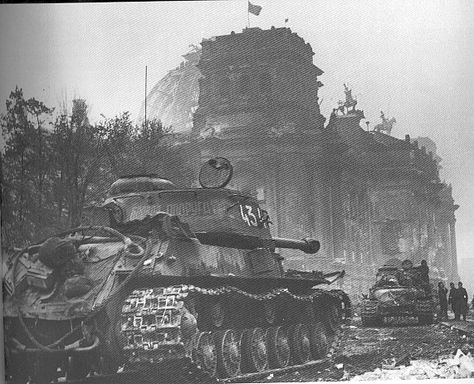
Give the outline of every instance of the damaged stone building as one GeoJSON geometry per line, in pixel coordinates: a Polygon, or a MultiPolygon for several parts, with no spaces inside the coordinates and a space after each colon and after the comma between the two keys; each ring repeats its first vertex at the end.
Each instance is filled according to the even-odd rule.
{"type": "Polygon", "coordinates": [[[346,102],[335,109],[328,120],[320,112],[318,92],[322,84],[318,78],[324,72],[313,64],[313,51],[310,45],[288,28],[272,28],[268,30],[248,27],[241,32],[204,40],[197,68],[200,72],[198,107],[192,106],[193,120],[189,151],[190,162],[196,166],[214,155],[228,158],[234,166],[234,178],[229,186],[255,195],[270,214],[274,236],[297,238],[312,237],[321,240],[321,251],[315,255],[306,255],[290,250],[281,250],[288,268],[329,271],[344,267],[347,273],[344,283],[344,290],[363,292],[373,283],[376,269],[392,258],[410,259],[416,264],[425,258],[433,271],[438,270],[451,280],[457,279],[457,267],[454,211],[459,207],[454,204],[451,188],[439,179],[439,158],[407,134],[404,141],[390,136],[391,121],[383,117],[383,123],[370,132],[359,125],[364,115],[346,87],[346,102]]]}

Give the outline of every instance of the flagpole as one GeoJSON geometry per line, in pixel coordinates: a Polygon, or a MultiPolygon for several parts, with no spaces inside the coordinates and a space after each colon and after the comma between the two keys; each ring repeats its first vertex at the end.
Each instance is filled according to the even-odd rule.
{"type": "Polygon", "coordinates": [[[250,13],[251,13],[256,16],[258,16],[259,15],[262,8],[261,6],[253,4],[249,1],[248,2],[247,14],[248,20],[248,28],[250,28],[250,13]]]}
{"type": "Polygon", "coordinates": [[[147,122],[147,66],[145,66],[145,98],[144,115],[144,122],[145,128],[146,130],[147,122]]]}

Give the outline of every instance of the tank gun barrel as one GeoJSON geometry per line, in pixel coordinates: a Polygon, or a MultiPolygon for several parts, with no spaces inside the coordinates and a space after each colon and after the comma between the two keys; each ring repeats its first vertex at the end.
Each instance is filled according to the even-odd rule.
{"type": "Polygon", "coordinates": [[[273,238],[272,241],[275,248],[282,248],[297,249],[309,254],[317,253],[320,248],[320,242],[314,239],[307,238],[300,240],[281,238],[273,238]]]}

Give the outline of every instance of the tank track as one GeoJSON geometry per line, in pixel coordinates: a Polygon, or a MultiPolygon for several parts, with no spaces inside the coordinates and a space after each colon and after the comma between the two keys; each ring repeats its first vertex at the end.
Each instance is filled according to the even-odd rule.
{"type": "MultiPolygon", "coordinates": [[[[346,294],[340,290],[325,291],[317,289],[306,295],[295,295],[283,287],[259,294],[247,292],[232,286],[224,286],[217,288],[203,288],[190,285],[177,285],[166,287],[135,289],[124,301],[121,313],[121,328],[122,350],[126,359],[125,370],[154,371],[153,375],[171,377],[178,382],[202,382],[211,383],[221,381],[237,381],[241,378],[249,378],[256,375],[267,375],[272,372],[306,366],[312,362],[299,363],[292,361],[288,367],[277,369],[266,368],[241,371],[239,366],[244,365],[244,351],[238,351],[239,356],[238,367],[222,371],[223,362],[206,359],[202,352],[206,348],[200,349],[201,338],[210,336],[212,340],[220,336],[223,341],[228,334],[236,336],[235,344],[230,343],[230,348],[241,348],[244,335],[249,328],[227,329],[224,323],[217,328],[218,319],[214,319],[214,324],[201,331],[197,330],[196,322],[203,324],[198,318],[204,315],[194,308],[194,303],[221,300],[235,303],[242,302],[253,303],[262,308],[267,303],[276,299],[284,302],[313,304],[318,299],[328,302],[344,303],[345,312],[337,314],[337,322],[344,318],[348,321],[350,317],[350,302],[346,294]],[[233,369],[233,374],[228,373],[233,369]]],[[[328,349],[318,362],[326,360],[332,351],[328,349]]],[[[334,334],[332,349],[337,343],[337,332],[333,328],[334,334]]],[[[266,333],[272,325],[266,325],[267,329],[261,329],[266,333]]],[[[214,349],[213,354],[219,354],[214,349]]],[[[338,308],[343,309],[340,303],[338,308]]]]}

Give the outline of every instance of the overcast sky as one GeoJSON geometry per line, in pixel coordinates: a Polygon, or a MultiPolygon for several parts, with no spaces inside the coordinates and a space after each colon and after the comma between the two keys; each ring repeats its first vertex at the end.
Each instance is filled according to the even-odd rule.
{"type": "MultiPolygon", "coordinates": [[[[282,27],[287,17],[287,26],[310,43],[315,53],[313,63],[325,72],[319,79],[325,84],[320,93],[323,114],[327,117],[337,101],[344,98],[343,83],[348,82],[372,126],[379,122],[380,109],[398,121],[391,134],[401,138],[407,133],[413,137],[428,136],[436,141],[443,166],[442,177],[453,184],[455,201],[462,206],[457,212],[458,258],[474,257],[474,169],[474,54],[474,2],[470,0],[388,1],[336,0],[274,1],[253,0],[263,8],[259,17],[250,15],[250,25],[263,28],[282,27]]],[[[247,24],[247,0],[228,1],[129,3],[0,5],[0,91],[1,111],[5,111],[5,100],[16,85],[22,87],[26,97],[34,97],[55,108],[64,100],[79,97],[86,99],[90,107],[92,121],[99,119],[101,114],[110,117],[129,110],[135,120],[143,99],[144,89],[144,68],[148,65],[148,89],[179,63],[191,44],[199,43],[204,38],[241,31],[247,24]]]]}

